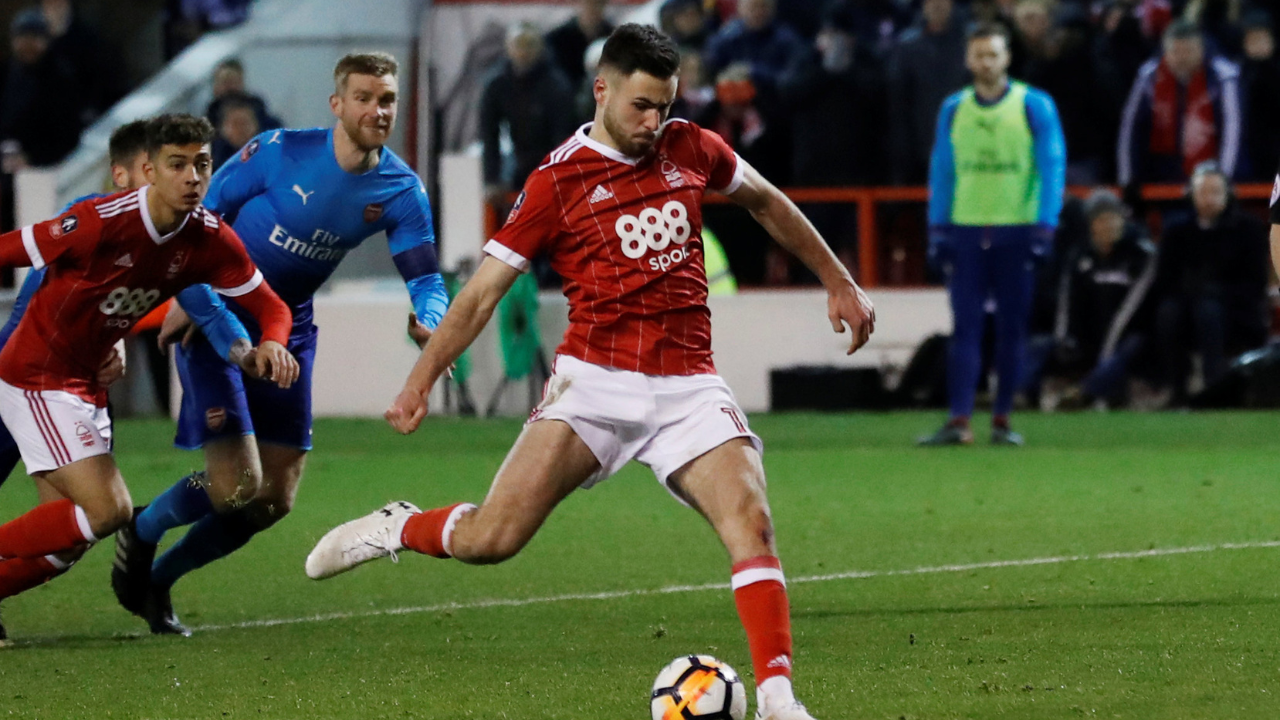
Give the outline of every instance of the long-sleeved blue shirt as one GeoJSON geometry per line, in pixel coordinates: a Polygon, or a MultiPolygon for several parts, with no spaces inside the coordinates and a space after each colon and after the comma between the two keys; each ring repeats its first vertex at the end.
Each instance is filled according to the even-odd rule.
{"type": "MultiPolygon", "coordinates": [[[[1036,224],[1045,227],[1056,227],[1062,209],[1065,186],[1066,151],[1065,140],[1055,104],[1049,94],[1034,88],[1027,88],[1025,105],[1026,117],[1032,136],[1035,167],[1040,179],[1040,193],[1036,224]]],[[[948,97],[940,108],[930,166],[928,216],[930,227],[941,227],[950,225],[955,194],[956,174],[954,149],[951,136],[952,123],[965,92],[961,91],[948,97]]]]}
{"type": "MultiPolygon", "coordinates": [[[[406,282],[418,320],[434,329],[447,309],[448,299],[438,265],[430,207],[426,191],[416,174],[390,150],[383,148],[378,166],[361,174],[348,173],[337,164],[331,129],[318,128],[302,130],[272,130],[254,138],[213,176],[205,205],[233,223],[249,254],[275,292],[292,308],[295,332],[308,332],[313,321],[312,297],[345,256],[370,236],[385,230],[394,263],[406,282]]],[[[206,287],[202,290],[209,299],[214,294],[206,287]]],[[[238,310],[232,299],[227,305],[238,310]]]]}

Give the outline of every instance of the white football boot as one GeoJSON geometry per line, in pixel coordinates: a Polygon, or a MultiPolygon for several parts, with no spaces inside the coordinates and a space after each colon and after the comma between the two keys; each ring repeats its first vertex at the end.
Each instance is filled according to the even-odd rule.
{"type": "Polygon", "coordinates": [[[757,689],[756,695],[757,705],[756,720],[815,720],[808,712],[803,704],[796,700],[793,693],[791,680],[783,675],[765,679],[757,689]]]}
{"type": "Polygon", "coordinates": [[[419,508],[407,502],[395,501],[370,514],[334,528],[321,539],[306,559],[305,569],[308,576],[316,580],[328,578],[347,571],[363,563],[376,559],[390,556],[393,561],[398,561],[397,552],[403,548],[400,539],[404,525],[411,516],[421,512],[419,508]]]}
{"type": "Polygon", "coordinates": [[[815,720],[808,712],[803,704],[798,701],[792,701],[776,707],[772,707],[757,709],[756,720],[815,720]]]}

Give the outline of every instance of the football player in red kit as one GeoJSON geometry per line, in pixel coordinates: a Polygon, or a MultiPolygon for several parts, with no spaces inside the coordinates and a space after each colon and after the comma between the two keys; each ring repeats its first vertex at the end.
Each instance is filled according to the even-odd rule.
{"type": "Polygon", "coordinates": [[[536,254],[546,253],[565,284],[570,323],[543,398],[500,470],[483,505],[459,504],[423,512],[403,501],[330,531],[308,558],[306,571],[313,578],[327,577],[403,548],[469,563],[496,563],[516,555],[569,492],[604,480],[633,458],[648,466],[675,497],[701,513],[715,529],[731,557],[733,592],[753,660],[759,719],[813,720],[792,692],[789,605],[766,498],[760,441],[713,364],[701,228],[701,198],[706,191],[720,192],[749,210],[781,245],[796,254],[825,284],[832,329],[852,331],[851,353],[867,341],[875,323],[872,305],[796,206],[742,160],[715,134],[667,116],[676,95],[679,54],[671,41],[653,28],[631,24],[617,28],[604,47],[595,84],[596,118],[551,154],[530,177],[504,228],[484,247],[488,256],[449,309],[386,417],[402,434],[414,431],[426,413],[426,397],[434,382],[478,335],[501,298],[536,254]]]}
{"type": "MultiPolygon", "coordinates": [[[[201,206],[210,178],[212,128],[204,118],[166,114],[148,122],[146,187],[77,203],[59,217],[0,236],[0,267],[47,268],[46,276],[11,339],[0,352],[0,415],[16,440],[28,473],[49,483],[64,499],[44,504],[0,526],[0,563],[23,563],[48,568],[49,577],[58,571],[46,558],[87,546],[109,535],[130,519],[133,505],[111,453],[105,391],[96,372],[115,344],[147,312],[190,285],[207,282],[251,311],[264,328],[262,343],[253,350],[255,373],[288,387],[298,375],[298,364],[284,348],[292,321],[289,309],[265,283],[231,227],[201,206]]],[[[31,573],[11,572],[0,576],[30,578],[31,573]]],[[[0,587],[0,599],[19,589],[0,587]]]]}

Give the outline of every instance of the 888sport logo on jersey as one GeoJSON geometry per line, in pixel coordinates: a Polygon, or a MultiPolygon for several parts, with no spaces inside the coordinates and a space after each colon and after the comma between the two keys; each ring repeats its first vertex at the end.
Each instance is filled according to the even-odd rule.
{"type": "Polygon", "coordinates": [[[621,245],[622,252],[628,258],[638,260],[651,253],[657,253],[647,263],[652,270],[664,271],[688,258],[690,253],[684,246],[691,237],[692,231],[687,208],[682,202],[672,200],[663,205],[661,209],[646,208],[637,215],[624,214],[617,219],[615,226],[621,245]]]}

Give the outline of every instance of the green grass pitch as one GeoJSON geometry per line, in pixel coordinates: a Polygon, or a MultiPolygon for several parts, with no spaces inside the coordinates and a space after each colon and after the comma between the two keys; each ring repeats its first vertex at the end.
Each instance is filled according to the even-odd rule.
{"type": "MultiPolygon", "coordinates": [[[[793,603],[797,692],[818,719],[1280,718],[1280,486],[1276,481],[1280,434],[1274,414],[1024,416],[1028,448],[915,449],[910,441],[940,422],[935,414],[756,416],[751,422],[765,441],[772,504],[793,603]],[[858,571],[867,576],[800,581],[858,571]],[[1134,555],[1147,549],[1191,551],[1134,555]]],[[[425,507],[481,498],[519,427],[518,423],[433,419],[408,439],[373,421],[321,421],[295,513],[234,556],[184,579],[173,591],[178,614],[198,631],[192,639],[142,637],[143,625],[116,606],[108,584],[111,543],[96,549],[70,574],[0,606],[14,644],[0,651],[0,718],[538,718],[647,719],[647,694],[657,670],[679,653],[709,652],[734,665],[751,684],[750,660],[728,589],[636,594],[666,587],[728,583],[727,558],[701,519],[666,496],[644,468],[633,465],[609,482],[569,498],[522,555],[502,566],[478,568],[416,556],[376,563],[321,583],[303,575],[304,555],[329,527],[399,498],[425,507]],[[546,599],[598,593],[603,599],[546,599]]],[[[137,501],[145,501],[199,463],[199,456],[170,449],[170,423],[122,422],[118,429],[119,460],[137,501]]],[[[14,476],[0,492],[0,520],[14,517],[35,499],[29,482],[14,476]]]]}

